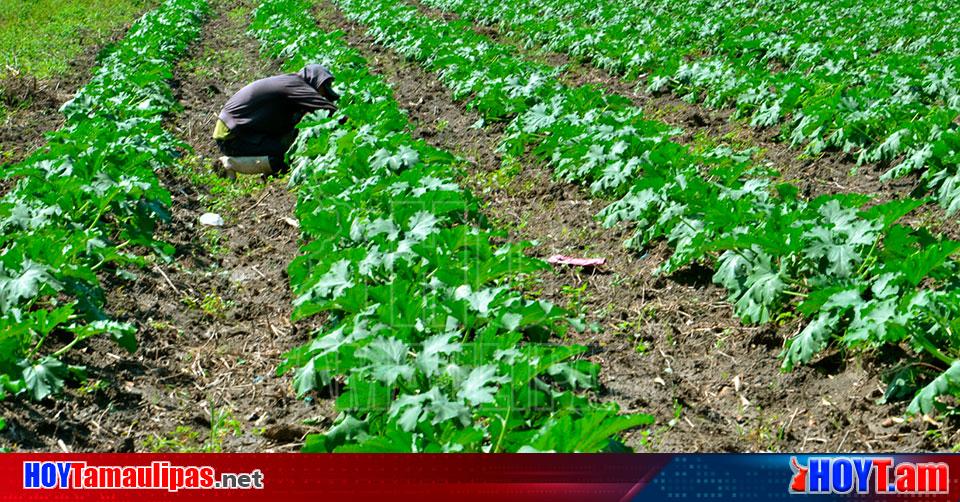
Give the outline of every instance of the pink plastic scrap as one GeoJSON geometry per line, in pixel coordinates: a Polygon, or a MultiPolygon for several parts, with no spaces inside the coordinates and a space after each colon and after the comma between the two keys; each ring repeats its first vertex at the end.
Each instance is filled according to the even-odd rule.
{"type": "Polygon", "coordinates": [[[605,263],[605,258],[579,258],[562,255],[554,255],[545,260],[549,263],[557,265],[568,265],[584,267],[591,267],[600,266],[605,263]]]}

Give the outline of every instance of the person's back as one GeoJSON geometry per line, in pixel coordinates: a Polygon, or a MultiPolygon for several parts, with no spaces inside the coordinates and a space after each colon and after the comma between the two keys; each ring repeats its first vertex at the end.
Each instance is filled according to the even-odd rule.
{"type": "Polygon", "coordinates": [[[228,100],[218,116],[233,132],[249,132],[270,134],[277,132],[287,133],[294,128],[303,112],[318,109],[336,110],[332,103],[322,96],[299,75],[287,74],[261,79],[247,85],[228,100]]]}
{"type": "Polygon", "coordinates": [[[298,73],[279,75],[258,80],[245,86],[230,98],[218,115],[218,120],[213,136],[224,156],[220,159],[228,175],[232,177],[234,172],[251,173],[275,173],[286,169],[283,156],[296,137],[296,125],[306,113],[322,109],[334,113],[337,109],[333,102],[339,97],[332,89],[333,75],[321,65],[308,65],[298,73]]]}

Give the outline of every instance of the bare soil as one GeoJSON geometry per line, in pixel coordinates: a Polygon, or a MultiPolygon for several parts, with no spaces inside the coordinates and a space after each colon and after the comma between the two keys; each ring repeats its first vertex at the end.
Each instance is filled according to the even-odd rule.
{"type": "Polygon", "coordinates": [[[630,228],[603,229],[593,218],[606,202],[593,198],[577,186],[553,180],[547,168],[530,162],[519,165],[519,173],[506,173],[496,152],[500,131],[496,125],[481,131],[468,127],[480,118],[454,99],[433,74],[372,41],[363,27],[349,21],[329,2],[319,2],[320,25],[345,31],[347,39],[394,88],[399,103],[408,110],[416,125],[415,134],[433,145],[458,153],[472,165],[464,183],[486,200],[485,211],[498,226],[508,229],[512,239],[536,241],[532,254],[542,257],[558,254],[606,258],[606,265],[598,270],[561,267],[538,276],[525,292],[581,312],[602,329],[571,336],[571,341],[590,346],[590,359],[601,364],[602,399],[613,399],[626,411],[653,413],[658,421],[653,429],[632,431],[625,440],[642,451],[905,451],[945,449],[958,441],[955,425],[902,420],[903,404],[876,405],[884,390],[884,354],[849,358],[836,351],[823,357],[815,364],[787,373],[780,372],[778,356],[785,339],[799,331],[799,322],[789,320],[777,327],[752,327],[739,324],[722,290],[711,283],[710,271],[693,267],[664,278],[653,271],[666,255],[666,248],[656,248],[641,256],[622,247],[630,228]]]}
{"type": "MultiPolygon", "coordinates": [[[[295,400],[288,378],[274,374],[284,352],[308,340],[311,324],[290,324],[291,299],[285,268],[297,253],[299,231],[292,219],[295,197],[281,181],[274,181],[236,202],[221,229],[211,229],[197,223],[212,197],[207,186],[196,186],[191,180],[165,172],[162,179],[173,196],[172,221],[163,226],[160,237],[176,247],[174,260],[140,272],[136,282],[108,281],[108,306],[114,316],[137,324],[140,347],[130,355],[108,340],[97,340],[73,354],[71,362],[88,367],[89,380],[83,386],[71,388],[65,397],[36,403],[21,398],[0,403],[7,426],[0,434],[0,444],[15,450],[124,451],[164,450],[289,451],[299,449],[303,436],[331,420],[329,400],[295,400]]],[[[249,8],[253,2],[246,0],[219,0],[200,41],[176,73],[174,85],[184,111],[171,119],[170,127],[207,161],[216,151],[210,135],[216,113],[230,94],[252,80],[280,72],[277,64],[260,58],[255,40],[244,36],[246,15],[227,15],[231,10],[249,8]]]]}

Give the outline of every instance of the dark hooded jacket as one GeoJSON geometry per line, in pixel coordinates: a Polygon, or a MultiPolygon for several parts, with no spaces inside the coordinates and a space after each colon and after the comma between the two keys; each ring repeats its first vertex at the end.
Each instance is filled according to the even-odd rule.
{"type": "Polygon", "coordinates": [[[334,112],[337,108],[331,100],[338,97],[330,87],[334,79],[333,75],[322,65],[312,64],[306,66],[296,74],[286,74],[265,78],[251,83],[241,89],[229,99],[220,112],[219,117],[232,133],[254,138],[258,136],[283,136],[290,133],[305,114],[322,108],[334,112]]]}

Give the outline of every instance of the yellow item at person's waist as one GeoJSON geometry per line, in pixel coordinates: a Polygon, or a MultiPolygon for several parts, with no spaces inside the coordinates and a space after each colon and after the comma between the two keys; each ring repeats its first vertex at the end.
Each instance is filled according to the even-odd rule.
{"type": "Polygon", "coordinates": [[[232,132],[223,121],[218,118],[214,129],[213,136],[213,140],[225,140],[230,138],[232,132]]]}

